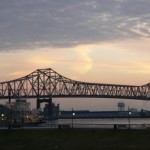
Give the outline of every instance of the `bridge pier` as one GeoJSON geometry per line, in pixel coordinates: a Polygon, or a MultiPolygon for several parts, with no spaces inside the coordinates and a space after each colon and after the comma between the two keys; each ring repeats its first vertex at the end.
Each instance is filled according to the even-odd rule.
{"type": "Polygon", "coordinates": [[[48,114],[51,115],[53,114],[52,108],[53,108],[52,98],[51,97],[46,99],[44,98],[37,98],[37,109],[40,109],[40,104],[44,102],[47,102],[48,104],[48,114]]]}
{"type": "Polygon", "coordinates": [[[10,101],[8,101],[10,105],[11,103],[11,98],[7,99],[10,101]]]}
{"type": "Polygon", "coordinates": [[[35,108],[40,109],[40,100],[41,99],[37,98],[37,107],[35,108]]]}

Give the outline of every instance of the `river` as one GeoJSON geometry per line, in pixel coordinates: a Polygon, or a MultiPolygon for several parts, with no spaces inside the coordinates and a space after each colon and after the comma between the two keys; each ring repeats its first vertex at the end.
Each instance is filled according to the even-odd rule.
{"type": "Polygon", "coordinates": [[[150,124],[150,118],[129,118],[131,119],[127,118],[114,118],[112,119],[72,119],[74,120],[70,119],[60,119],[56,122],[59,124],[72,124],[72,120],[74,124],[130,124],[128,123],[133,124],[150,124]]]}
{"type": "Polygon", "coordinates": [[[45,123],[40,125],[40,127],[48,127],[53,128],[51,127],[58,128],[58,127],[65,128],[125,128],[123,129],[132,128],[137,129],[146,128],[150,128],[150,118],[115,118],[111,119],[60,119],[52,121],[48,121],[45,123]]]}

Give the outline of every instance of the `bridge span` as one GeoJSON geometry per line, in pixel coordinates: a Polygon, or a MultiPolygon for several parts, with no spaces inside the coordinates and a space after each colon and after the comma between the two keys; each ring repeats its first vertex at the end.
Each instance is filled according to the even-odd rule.
{"type": "Polygon", "coordinates": [[[92,83],[77,81],[68,78],[61,75],[49,67],[48,69],[39,69],[26,76],[13,80],[0,83],[0,99],[9,99],[10,102],[12,100],[10,99],[27,98],[36,98],[37,100],[37,108],[39,108],[41,102],[46,102],[51,101],[52,98],[72,97],[76,97],[97,98],[114,98],[129,99],[146,100],[150,100],[150,83],[141,86],[129,85],[106,84],[100,83],[92,83]]]}

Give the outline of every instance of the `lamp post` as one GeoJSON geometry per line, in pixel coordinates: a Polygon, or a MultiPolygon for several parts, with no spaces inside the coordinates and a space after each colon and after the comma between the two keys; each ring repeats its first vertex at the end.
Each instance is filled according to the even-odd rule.
{"type": "Polygon", "coordinates": [[[132,114],[130,110],[129,111],[129,106],[128,109],[128,118],[129,130],[130,128],[130,115],[132,114]]]}
{"type": "Polygon", "coordinates": [[[8,130],[11,130],[12,126],[12,108],[10,103],[9,102],[7,113],[7,118],[8,130]]]}
{"type": "Polygon", "coordinates": [[[72,129],[73,127],[73,122],[74,124],[73,120],[74,121],[75,112],[73,111],[73,107],[72,109],[72,129]]]}
{"type": "Polygon", "coordinates": [[[24,110],[22,108],[21,113],[21,124],[23,130],[24,122],[24,110]]]}

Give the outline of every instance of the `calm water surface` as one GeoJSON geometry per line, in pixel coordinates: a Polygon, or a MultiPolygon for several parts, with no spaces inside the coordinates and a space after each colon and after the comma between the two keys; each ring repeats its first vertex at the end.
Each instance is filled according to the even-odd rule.
{"type": "MultiPolygon", "coordinates": [[[[111,119],[73,119],[73,123],[76,124],[128,124],[130,121],[130,124],[150,124],[150,118],[129,118],[131,119],[125,118],[115,118],[111,119]]],[[[72,119],[60,119],[57,121],[55,121],[59,124],[70,124],[72,123],[72,119]]]]}

